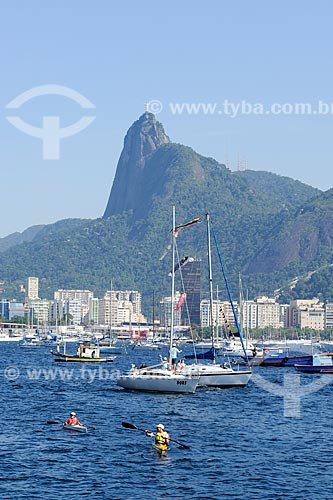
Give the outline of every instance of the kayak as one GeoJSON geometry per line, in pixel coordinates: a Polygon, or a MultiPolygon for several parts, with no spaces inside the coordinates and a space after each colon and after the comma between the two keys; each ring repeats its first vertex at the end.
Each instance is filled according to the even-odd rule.
{"type": "Polygon", "coordinates": [[[77,432],[86,433],[87,431],[87,427],[82,425],[83,426],[77,425],[63,424],[63,428],[66,430],[74,431],[77,432]]]}
{"type": "Polygon", "coordinates": [[[161,457],[166,455],[166,453],[168,449],[169,448],[162,448],[154,443],[153,442],[152,446],[154,450],[158,452],[161,457]]]}

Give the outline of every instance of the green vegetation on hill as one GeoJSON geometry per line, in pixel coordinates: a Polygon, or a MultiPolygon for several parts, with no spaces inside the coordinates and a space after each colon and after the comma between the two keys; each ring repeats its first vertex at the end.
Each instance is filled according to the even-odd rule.
{"type": "MultiPolygon", "coordinates": [[[[280,301],[298,294],[306,298],[322,293],[327,298],[333,298],[333,280],[328,280],[332,271],[328,266],[333,260],[332,244],[333,230],[333,195],[331,191],[325,193],[297,181],[265,172],[246,171],[232,172],[211,158],[203,157],[188,147],[169,142],[161,125],[155,126],[153,114],[135,123],[135,127],[129,131],[117,170],[117,184],[124,197],[114,195],[114,186],[108,204],[108,210],[114,214],[96,220],[64,221],[43,228],[32,241],[19,244],[0,254],[0,279],[5,281],[4,297],[18,296],[18,288],[28,276],[39,276],[41,296],[51,298],[55,289],[62,288],[91,289],[99,297],[109,288],[111,277],[115,288],[142,291],[144,312],[150,316],[154,289],[156,300],[170,293],[171,254],[161,257],[170,241],[172,205],[176,206],[177,225],[210,212],[234,298],[238,298],[238,274],[242,274],[243,287],[249,291],[249,298],[261,294],[272,295],[275,289],[281,289],[280,301]],[[311,271],[318,271],[305,281],[301,279],[293,290],[287,285],[294,277],[303,275],[311,271]],[[140,147],[140,140],[145,147],[140,147]]],[[[189,228],[181,230],[177,239],[180,257],[187,255],[203,259],[202,294],[208,294],[206,235],[205,222],[189,228]]],[[[216,255],[213,260],[215,283],[222,298],[224,289],[216,255]]]]}

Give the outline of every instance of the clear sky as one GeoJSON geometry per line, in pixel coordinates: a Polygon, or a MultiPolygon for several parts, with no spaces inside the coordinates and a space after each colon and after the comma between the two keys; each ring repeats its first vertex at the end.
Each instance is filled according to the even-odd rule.
{"type": "Polygon", "coordinates": [[[1,112],[0,116],[1,212],[0,237],[36,224],[51,223],[64,218],[95,218],[102,215],[107,202],[124,136],[128,128],[144,111],[144,103],[150,101],[171,140],[193,147],[197,152],[224,162],[234,171],[237,167],[271,171],[325,190],[333,186],[332,126],[333,118],[332,28],[333,4],[330,0],[299,0],[274,2],[265,0],[210,0],[126,1],[58,0],[54,2],[42,0],[12,1],[1,4],[1,112]],[[37,127],[46,127],[43,117],[58,116],[61,128],[73,124],[85,116],[96,118],[84,131],[60,140],[59,159],[43,159],[43,143],[47,152],[48,143],[18,130],[7,119],[12,115],[37,127]],[[73,89],[91,102],[96,108],[85,109],[67,97],[59,95],[43,95],[32,98],[15,109],[5,108],[13,99],[25,91],[45,85],[57,85],[73,89]],[[199,105],[196,113],[185,109],[178,113],[174,106],[199,105]],[[297,102],[313,107],[304,114],[295,112],[297,102]],[[212,105],[210,112],[202,106],[212,105]],[[327,113],[328,103],[332,109],[327,113]]]}

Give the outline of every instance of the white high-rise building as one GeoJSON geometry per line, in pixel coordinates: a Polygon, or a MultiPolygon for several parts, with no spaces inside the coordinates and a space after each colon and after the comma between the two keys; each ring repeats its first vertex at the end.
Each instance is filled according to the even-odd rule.
{"type": "Polygon", "coordinates": [[[38,277],[28,277],[27,280],[26,292],[28,300],[29,299],[38,299],[39,287],[39,281],[38,277]]]}
{"type": "Polygon", "coordinates": [[[30,299],[28,303],[34,323],[35,322],[41,326],[47,324],[49,319],[49,314],[50,302],[46,299],[30,299]]]}
{"type": "Polygon", "coordinates": [[[60,289],[54,292],[54,299],[59,301],[78,300],[82,303],[80,304],[85,304],[89,306],[90,301],[93,297],[93,292],[92,292],[88,290],[68,290],[60,289]]]}
{"type": "MultiPolygon", "coordinates": [[[[235,326],[235,321],[232,309],[230,302],[213,299],[213,322],[214,326],[218,326],[223,328],[227,333],[229,328],[235,326]]],[[[211,327],[210,299],[203,299],[200,304],[201,327],[211,327]]],[[[234,306],[237,314],[238,310],[238,304],[234,302],[234,306]]]]}
{"type": "Polygon", "coordinates": [[[264,296],[258,297],[254,300],[257,304],[257,327],[260,328],[272,327],[273,328],[280,328],[280,307],[274,298],[271,298],[264,296]]]}
{"type": "Polygon", "coordinates": [[[112,294],[110,290],[105,293],[105,294],[103,299],[99,299],[98,304],[98,320],[99,324],[107,325],[112,327],[126,323],[146,322],[146,321],[141,312],[141,293],[134,291],[122,291],[112,290],[112,294]]]}
{"type": "MultiPolygon", "coordinates": [[[[161,326],[167,327],[171,327],[171,297],[163,297],[160,303],[160,322],[161,326]]],[[[179,291],[175,292],[173,308],[174,308],[174,324],[178,326],[181,325],[181,309],[175,311],[177,305],[180,297],[179,291]]]]}

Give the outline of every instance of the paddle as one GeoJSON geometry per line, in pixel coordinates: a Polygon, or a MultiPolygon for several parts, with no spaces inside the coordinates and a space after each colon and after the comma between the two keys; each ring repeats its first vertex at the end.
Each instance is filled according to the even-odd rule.
{"type": "MultiPolygon", "coordinates": [[[[63,426],[63,422],[51,420],[49,420],[48,419],[47,424],[62,424],[63,426]]],[[[94,426],[83,424],[82,425],[82,426],[93,429],[96,429],[96,427],[94,426]]]]}
{"type": "MultiPolygon", "coordinates": [[[[127,422],[122,422],[122,426],[129,429],[139,430],[145,432],[146,432],[146,430],[141,428],[139,428],[135,425],[127,422]]],[[[190,449],[190,446],[180,442],[173,439],[170,439],[170,441],[174,442],[179,445],[183,448],[186,449],[190,449]]]]}

